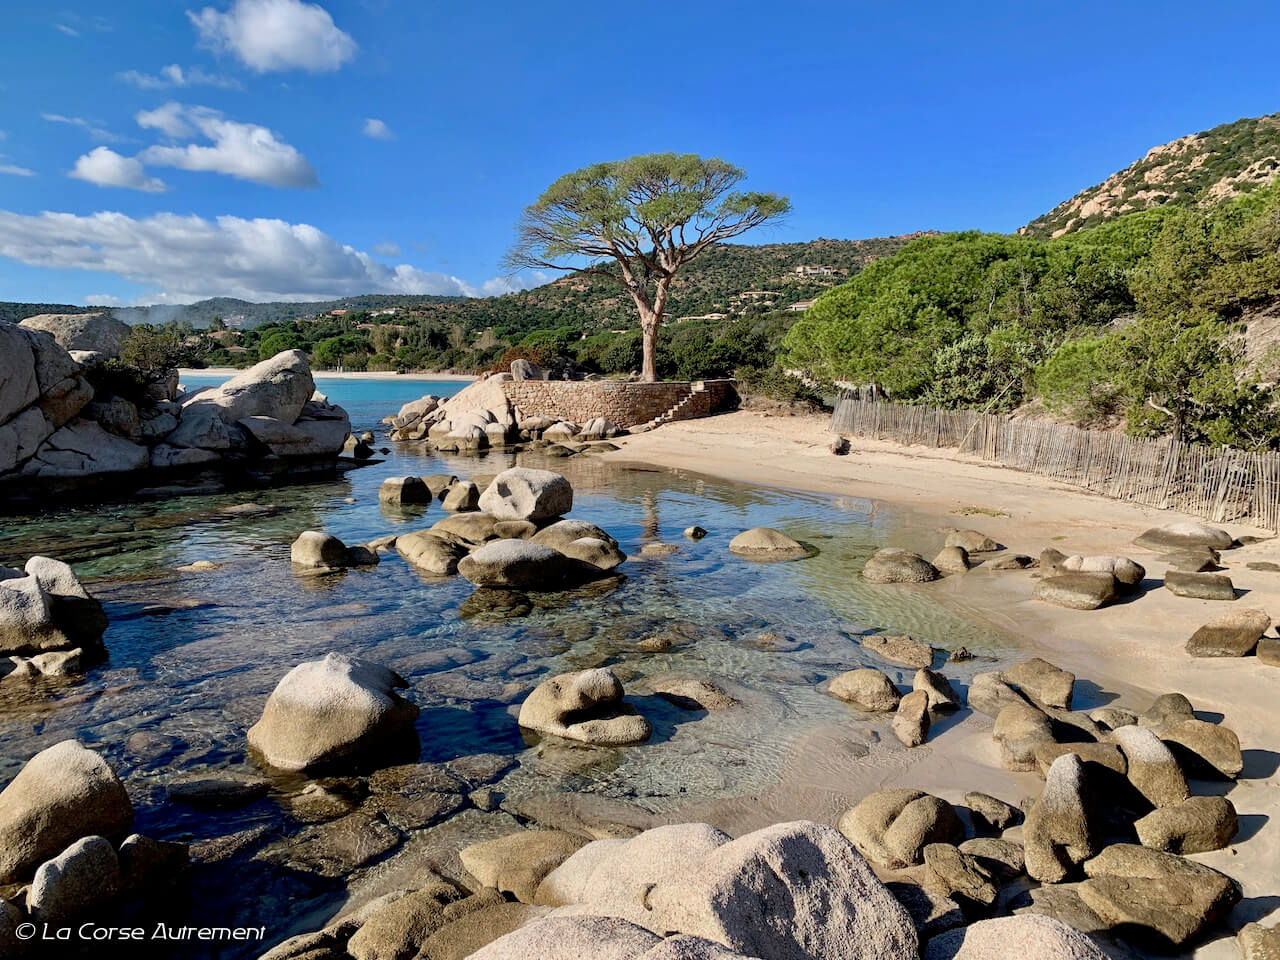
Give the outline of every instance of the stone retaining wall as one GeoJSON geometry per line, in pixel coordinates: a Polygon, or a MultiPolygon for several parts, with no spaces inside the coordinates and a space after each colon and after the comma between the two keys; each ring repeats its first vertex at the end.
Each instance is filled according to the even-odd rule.
{"type": "Polygon", "coordinates": [[[540,415],[569,420],[580,425],[596,417],[604,417],[621,427],[628,428],[643,424],[664,413],[692,394],[695,398],[673,419],[691,419],[729,408],[736,403],[737,396],[733,380],[703,380],[704,389],[695,393],[692,382],[665,382],[649,383],[608,380],[588,381],[554,381],[526,380],[503,382],[502,387],[509,401],[524,415],[540,415]]]}

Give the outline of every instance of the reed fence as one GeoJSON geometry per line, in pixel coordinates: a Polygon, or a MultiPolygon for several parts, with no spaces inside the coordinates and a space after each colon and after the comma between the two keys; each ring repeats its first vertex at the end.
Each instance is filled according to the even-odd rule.
{"type": "Polygon", "coordinates": [[[847,391],[837,399],[831,429],[839,435],[869,437],[934,448],[950,448],[1018,470],[1042,475],[1116,499],[1194,515],[1215,522],[1240,521],[1280,531],[1280,454],[1208,447],[1160,439],[1133,439],[1118,433],[1086,430],[1066,425],[971,411],[886,403],[847,391]]]}

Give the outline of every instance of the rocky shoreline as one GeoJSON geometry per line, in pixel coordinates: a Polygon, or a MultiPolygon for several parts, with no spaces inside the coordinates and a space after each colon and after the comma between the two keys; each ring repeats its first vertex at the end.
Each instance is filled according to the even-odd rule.
{"type": "Polygon", "coordinates": [[[286,351],[236,375],[217,388],[181,392],[176,370],[144,371],[122,364],[117,357],[124,337],[107,317],[36,317],[19,324],[0,324],[0,500],[8,510],[66,495],[79,499],[137,494],[157,497],[195,488],[260,484],[295,476],[315,476],[334,469],[351,429],[347,413],[318,394],[304,352],[286,351]]]}

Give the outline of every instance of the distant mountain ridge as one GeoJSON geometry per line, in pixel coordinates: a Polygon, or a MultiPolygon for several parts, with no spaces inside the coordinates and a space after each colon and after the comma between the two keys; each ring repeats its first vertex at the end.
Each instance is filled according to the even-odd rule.
{"type": "MultiPolygon", "coordinates": [[[[216,317],[233,326],[249,329],[269,323],[302,319],[342,308],[354,312],[403,307],[447,317],[471,329],[510,324],[517,314],[533,327],[553,324],[571,316],[600,329],[633,324],[634,306],[609,279],[598,275],[572,273],[530,290],[486,298],[372,294],[308,302],[255,302],[219,297],[184,305],[118,307],[0,302],[0,321],[15,322],[40,313],[83,313],[104,311],[128,323],[188,322],[195,328],[207,327],[216,317]]],[[[672,288],[668,317],[732,312],[743,293],[765,291],[777,293],[770,301],[781,308],[809,299],[858,272],[868,261],[893,254],[918,234],[859,240],[818,239],[810,242],[754,245],[722,245],[707,250],[681,272],[672,288]],[[798,273],[796,268],[811,268],[812,273],[798,273]]]]}
{"type": "Polygon", "coordinates": [[[1256,118],[1245,118],[1151,148],[1144,157],[1100,183],[1081,192],[1021,228],[1018,233],[1043,237],[1058,236],[1095,225],[1123,214],[1162,205],[1185,206],[1214,203],[1264,186],[1280,175],[1280,112],[1256,118]]]}

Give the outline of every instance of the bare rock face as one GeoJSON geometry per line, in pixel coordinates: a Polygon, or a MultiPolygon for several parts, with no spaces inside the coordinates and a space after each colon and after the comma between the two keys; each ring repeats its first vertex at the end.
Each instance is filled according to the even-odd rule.
{"type": "Polygon", "coordinates": [[[1181,857],[1129,844],[1114,844],[1083,865],[1088,878],[1077,887],[1081,898],[1111,929],[1122,931],[1127,940],[1165,952],[1173,952],[1224,918],[1241,897],[1240,889],[1230,878],[1207,866],[1181,857]]]}
{"type": "Polygon", "coordinates": [[[133,807],[120,781],[99,755],[69,739],[36,754],[0,794],[0,882],[9,883],[27,879],[38,864],[59,854],[76,840],[88,836],[124,837],[133,821],[133,807]]]}
{"type": "Polygon", "coordinates": [[[479,883],[511,895],[523,903],[533,904],[539,886],[547,875],[559,867],[587,842],[581,837],[555,830],[527,830],[471,845],[460,850],[461,863],[479,883]]]}
{"type": "Polygon", "coordinates": [[[973,913],[989,913],[999,894],[999,882],[990,870],[978,858],[966,853],[949,843],[933,843],[925,846],[923,853],[925,864],[924,881],[927,888],[942,895],[950,897],[973,913]]]}
{"type": "Polygon", "coordinates": [[[1003,671],[986,671],[974,674],[967,695],[967,702],[971,708],[994,718],[998,716],[1005,707],[1014,704],[1027,704],[1027,700],[1005,680],[1003,671]]]}
{"type": "Polygon", "coordinates": [[[44,314],[26,318],[19,325],[29,330],[47,332],[66,351],[91,351],[107,357],[118,357],[131,328],[128,324],[101,313],[83,314],[44,314]]]}
{"type": "Polygon", "coordinates": [[[663,944],[662,938],[641,926],[614,917],[584,916],[565,916],[539,919],[492,942],[473,954],[467,960],[579,960],[590,957],[600,960],[636,960],[649,957],[648,951],[663,944]]]}
{"type": "Polygon", "coordinates": [[[563,516],[571,512],[573,504],[573,490],[567,478],[549,471],[517,467],[499,473],[481,495],[479,502],[480,509],[497,520],[520,520],[541,521],[563,516]]]}
{"type": "Polygon", "coordinates": [[[934,842],[958,842],[963,839],[964,829],[953,809],[946,801],[917,790],[897,788],[878,791],[868,795],[841,817],[837,827],[857,848],[860,853],[878,866],[888,869],[901,869],[922,862],[924,845],[934,842]]]}
{"type": "Polygon", "coordinates": [[[1107,954],[1103,953],[1088,936],[1057,920],[1033,914],[994,918],[943,933],[929,941],[923,953],[923,960],[1108,960],[1107,954]]]}
{"type": "Polygon", "coordinates": [[[376,664],[332,652],[322,660],[303,663],[286,674],[269,697],[261,718],[248,731],[249,744],[260,752],[268,764],[287,771],[359,766],[361,762],[380,756],[412,739],[418,708],[394,692],[408,683],[393,671],[376,664]]]}
{"type": "Polygon", "coordinates": [[[1134,825],[1142,846],[1175,854],[1202,853],[1225,848],[1238,832],[1238,815],[1230,799],[1218,796],[1196,796],[1187,799],[1178,804],[1159,808],[1138,820],[1134,825]]]}
{"type": "Polygon", "coordinates": [[[1243,926],[1237,935],[1242,960],[1277,960],[1280,956],[1280,925],[1264,926],[1258,923],[1250,923],[1243,926]]]}
{"type": "Polygon", "coordinates": [[[217,407],[225,421],[231,423],[250,417],[269,417],[291,425],[301,416],[304,408],[315,392],[315,387],[305,352],[290,349],[261,362],[242,372],[211,391],[201,393],[185,404],[186,409],[193,405],[217,407]]]}
{"type": "Polygon", "coordinates": [[[913,960],[917,955],[917,936],[912,920],[845,838],[833,828],[807,821],[776,824],[726,843],[690,864],[683,876],[657,883],[648,896],[658,927],[704,938],[749,957],[767,957],[779,960],[913,960]]]}
{"type": "Polygon", "coordinates": [[[1097,853],[1099,840],[1087,807],[1087,788],[1084,762],[1075,754],[1065,754],[1054,761],[1047,774],[1044,790],[1028,815],[1024,829],[1024,847],[1026,870],[1031,877],[1043,883],[1058,883],[1063,881],[1083,862],[1097,853]]]}
{"type": "Polygon", "coordinates": [[[622,745],[642,742],[648,739],[652,731],[650,724],[623,702],[623,685],[612,672],[603,667],[558,675],[540,684],[521,705],[518,721],[521,727],[541,733],[598,745],[622,745]]]}
{"type": "Polygon", "coordinates": [[[939,572],[934,566],[917,554],[897,548],[885,548],[879,550],[868,559],[862,571],[863,578],[869,582],[882,584],[897,583],[922,583],[939,579],[939,572]]]}
{"type": "Polygon", "coordinates": [[[147,447],[107,432],[95,421],[76,418],[49,436],[22,469],[22,475],[30,477],[74,477],[95,474],[121,473],[142,469],[150,464],[150,456],[147,447]]]}
{"type": "Polygon", "coordinates": [[[756,527],[739,534],[732,539],[729,545],[730,552],[753,559],[793,559],[807,556],[808,551],[802,544],[778,530],[766,527],[756,527]]]}
{"type": "Polygon", "coordinates": [[[969,792],[964,795],[964,802],[977,818],[981,818],[993,830],[1002,831],[1020,821],[1022,816],[1018,808],[1002,800],[981,792],[969,792]]]}
{"type": "Polygon", "coordinates": [[[1264,610],[1252,608],[1227,613],[1215,618],[1197,629],[1187,643],[1187,652],[1195,657],[1244,657],[1254,652],[1262,635],[1271,625],[1272,619],[1264,610]]]}
{"type": "Polygon", "coordinates": [[[888,676],[879,670],[865,668],[846,672],[832,679],[829,686],[829,692],[834,696],[851,704],[861,710],[869,712],[885,712],[897,710],[901,697],[888,676]]]}

